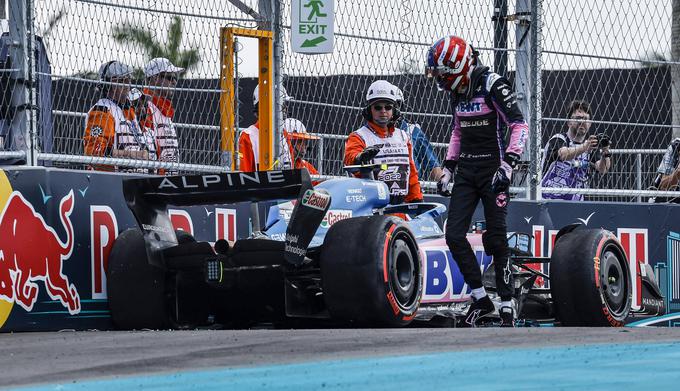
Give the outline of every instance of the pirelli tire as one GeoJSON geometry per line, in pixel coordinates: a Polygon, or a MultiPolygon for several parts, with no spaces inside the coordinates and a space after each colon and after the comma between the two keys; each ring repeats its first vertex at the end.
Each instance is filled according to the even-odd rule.
{"type": "Polygon", "coordinates": [[[632,287],[627,258],[615,234],[603,229],[577,229],[559,238],[552,253],[550,265],[550,276],[551,292],[557,319],[563,326],[606,327],[621,327],[630,313],[632,298],[632,287]]]}
{"type": "Polygon", "coordinates": [[[320,256],[320,264],[324,299],[331,317],[335,319],[379,326],[396,327],[408,325],[414,317],[419,306],[422,294],[422,266],[415,238],[403,220],[393,216],[364,216],[340,221],[331,226],[325,237],[320,256]]]}
{"type": "MultiPolygon", "coordinates": [[[[109,255],[107,273],[107,290],[108,302],[112,320],[116,328],[128,330],[137,329],[165,329],[173,326],[168,308],[168,297],[166,289],[167,275],[165,269],[149,264],[142,232],[135,227],[124,231],[116,239],[109,255]]],[[[191,235],[183,231],[176,231],[178,242],[182,243],[196,241],[191,235]]]]}

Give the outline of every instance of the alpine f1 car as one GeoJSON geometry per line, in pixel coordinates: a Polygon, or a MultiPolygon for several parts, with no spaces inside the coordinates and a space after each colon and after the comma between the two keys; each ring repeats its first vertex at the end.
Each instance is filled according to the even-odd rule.
{"type": "MultiPolygon", "coordinates": [[[[122,232],[116,240],[109,257],[107,288],[112,319],[117,327],[125,329],[210,326],[247,327],[260,323],[289,326],[312,320],[332,324],[399,327],[418,321],[445,320],[441,323],[453,325],[467,312],[471,295],[446,244],[440,223],[446,208],[438,202],[390,205],[387,184],[365,176],[329,179],[313,187],[306,169],[256,172],[130,179],[122,184],[126,200],[140,227],[122,232]],[[216,243],[200,242],[182,231],[174,231],[167,212],[167,205],[198,205],[284,199],[270,208],[263,230],[232,244],[220,239],[216,243]]],[[[642,306],[636,313],[654,315],[665,313],[663,301],[651,268],[642,264],[632,282],[626,255],[615,235],[605,229],[588,229],[570,224],[559,231],[550,259],[531,256],[531,235],[516,232],[509,235],[516,292],[514,299],[520,324],[546,322],[569,326],[621,326],[631,314],[632,284],[637,284],[642,306]]],[[[470,232],[467,237],[476,252],[489,291],[494,297],[492,258],[484,253],[480,232],[470,232]]]]}

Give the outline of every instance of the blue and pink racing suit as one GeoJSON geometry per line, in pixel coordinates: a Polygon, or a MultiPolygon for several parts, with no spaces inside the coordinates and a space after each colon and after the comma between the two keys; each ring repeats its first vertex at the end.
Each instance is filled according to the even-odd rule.
{"type": "Polygon", "coordinates": [[[509,197],[508,192],[494,193],[491,186],[492,180],[502,161],[511,158],[517,160],[522,153],[528,133],[528,127],[517,104],[515,93],[507,80],[499,75],[489,71],[487,67],[477,67],[472,73],[469,92],[464,96],[453,96],[454,118],[453,131],[449,145],[446,159],[456,161],[457,166],[446,226],[446,241],[467,283],[472,289],[482,287],[482,277],[476,257],[466,237],[472,216],[480,199],[483,203],[487,231],[482,235],[485,252],[493,256],[497,290],[502,300],[509,301],[514,293],[507,241],[506,214],[509,197]],[[505,140],[505,125],[510,132],[507,146],[505,140]]]}

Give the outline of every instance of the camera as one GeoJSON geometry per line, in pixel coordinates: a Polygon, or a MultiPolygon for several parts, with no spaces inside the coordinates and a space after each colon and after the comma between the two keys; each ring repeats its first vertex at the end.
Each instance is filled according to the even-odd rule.
{"type": "Polygon", "coordinates": [[[597,137],[598,145],[597,143],[598,148],[605,148],[610,146],[611,145],[611,141],[610,137],[603,133],[598,133],[600,134],[596,134],[596,139],[597,137]]]}

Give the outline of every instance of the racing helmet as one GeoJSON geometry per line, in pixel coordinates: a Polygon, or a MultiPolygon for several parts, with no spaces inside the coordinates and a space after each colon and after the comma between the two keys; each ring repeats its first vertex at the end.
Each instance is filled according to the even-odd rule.
{"type": "Polygon", "coordinates": [[[304,124],[300,120],[293,118],[288,118],[284,120],[282,125],[286,138],[290,139],[309,140],[318,140],[319,136],[315,136],[308,133],[304,124]]]}
{"type": "MultiPolygon", "coordinates": [[[[259,84],[257,84],[254,89],[253,94],[253,104],[254,106],[258,105],[259,101],[259,84]]],[[[292,100],[294,98],[287,94],[285,87],[281,86],[280,89],[282,97],[284,102],[288,102],[292,100]]]]}
{"type": "Polygon", "coordinates": [[[435,78],[439,90],[456,92],[459,87],[465,87],[469,82],[477,53],[466,41],[459,37],[451,35],[440,39],[433,44],[428,51],[426,63],[426,75],[430,78],[435,78]]]}

